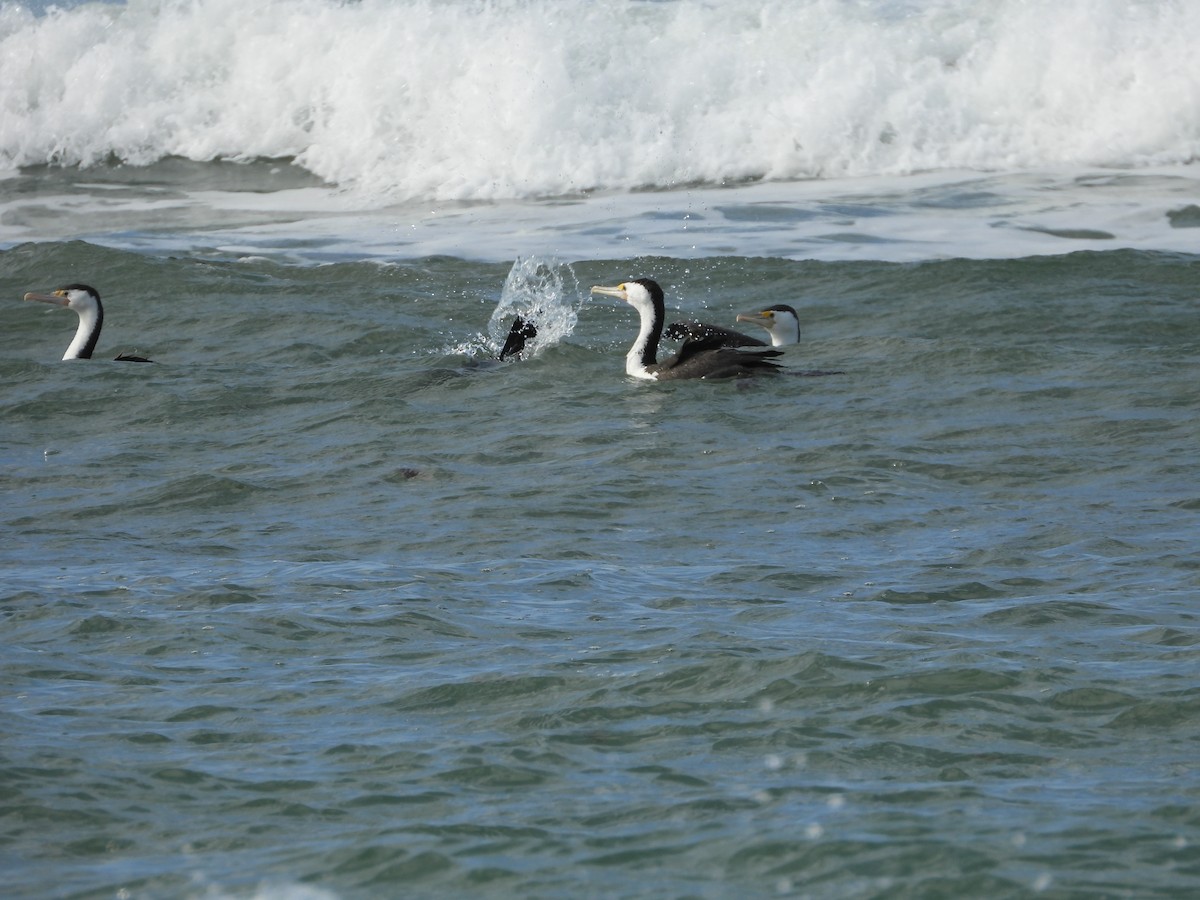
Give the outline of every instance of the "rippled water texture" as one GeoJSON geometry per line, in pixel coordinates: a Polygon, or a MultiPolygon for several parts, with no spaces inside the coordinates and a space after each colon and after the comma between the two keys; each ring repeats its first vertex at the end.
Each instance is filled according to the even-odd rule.
{"type": "Polygon", "coordinates": [[[701,898],[1183,900],[1200,896],[1200,573],[1198,569],[1200,217],[1200,3],[1099,0],[658,2],[525,0],[0,1],[0,894],[7,900],[375,900],[379,898],[701,898]],[[734,327],[737,315],[784,302],[799,309],[803,335],[782,376],[755,381],[639,383],[623,373],[635,313],[588,290],[642,276],[662,282],[671,314],[734,327]],[[96,360],[63,362],[75,315],[22,296],[76,282],[95,285],[107,307],[96,360]],[[495,360],[513,315],[533,317],[540,331],[521,360],[495,360]],[[113,362],[118,352],[152,357],[152,366],[113,362]]]}
{"type": "Polygon", "coordinates": [[[320,266],[160,257],[67,242],[2,250],[3,631],[0,844],[10,897],[742,896],[883,897],[1190,897],[1200,881],[1196,756],[1200,717],[1197,641],[1197,258],[1125,250],[1006,261],[810,262],[741,258],[599,260],[544,267],[578,324],[529,359],[497,365],[489,325],[512,266],[443,258],[320,266]],[[725,324],[757,305],[790,301],[802,311],[804,342],[788,353],[792,368],[845,374],[720,383],[637,384],[624,377],[622,357],[636,327],[631,309],[584,297],[587,286],[645,274],[658,277],[681,312],[725,324]],[[75,317],[18,298],[83,274],[103,285],[109,317],[99,355],[137,349],[156,365],[58,361],[75,317]]]}

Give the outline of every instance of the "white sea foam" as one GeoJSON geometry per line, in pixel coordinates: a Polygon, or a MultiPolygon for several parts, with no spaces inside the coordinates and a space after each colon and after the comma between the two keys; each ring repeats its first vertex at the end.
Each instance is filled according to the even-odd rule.
{"type": "Polygon", "coordinates": [[[262,0],[129,0],[124,4],[86,4],[39,15],[20,3],[0,2],[0,169],[48,163],[89,165],[115,159],[139,165],[174,156],[196,160],[289,158],[365,203],[429,200],[524,198],[744,180],[884,176],[936,170],[1004,170],[1083,166],[1133,167],[1185,163],[1200,156],[1200,5],[1186,0],[1060,0],[1054,4],[1006,0],[862,0],[767,0],[717,3],[608,0],[568,5],[555,0],[262,0]]]}
{"type": "MultiPolygon", "coordinates": [[[[442,255],[497,262],[589,259],[664,256],[683,258],[730,255],[832,260],[865,259],[908,261],[950,257],[1001,258],[1123,248],[1195,253],[1199,231],[1200,166],[1177,166],[1123,171],[1081,169],[998,174],[952,171],[912,175],[759,183],[730,188],[700,186],[654,192],[602,192],[571,199],[476,202],[416,201],[364,210],[348,192],[328,187],[276,190],[269,175],[256,190],[193,190],[188,175],[173,180],[157,167],[147,170],[151,184],[141,187],[50,176],[42,190],[23,189],[21,178],[0,184],[0,248],[33,241],[77,240],[144,252],[209,255],[236,259],[277,258],[305,264],[442,255]]],[[[554,285],[539,284],[537,272],[517,268],[521,279],[506,289],[513,301],[496,312],[501,318],[526,309],[533,298],[554,296],[554,285]]],[[[470,352],[494,353],[497,335],[483,336],[470,352]]]]}

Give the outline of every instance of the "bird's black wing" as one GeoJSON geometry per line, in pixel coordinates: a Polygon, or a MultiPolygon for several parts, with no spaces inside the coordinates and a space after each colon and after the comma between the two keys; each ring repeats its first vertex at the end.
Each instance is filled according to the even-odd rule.
{"type": "Polygon", "coordinates": [[[722,345],[720,335],[698,340],[689,340],[683,345],[678,353],[659,366],[660,377],[677,378],[697,377],[716,378],[769,372],[781,367],[772,359],[784,355],[780,350],[744,351],[722,345]]]}
{"type": "Polygon", "coordinates": [[[659,368],[666,369],[675,368],[702,354],[713,352],[725,348],[721,336],[711,336],[694,338],[686,340],[677,353],[663,362],[659,368]]]}
{"type": "Polygon", "coordinates": [[[769,357],[782,355],[781,351],[753,352],[741,352],[729,347],[718,351],[717,365],[704,373],[701,377],[707,379],[734,377],[762,374],[772,374],[783,368],[769,357]]]}
{"type": "Polygon", "coordinates": [[[670,323],[665,330],[665,336],[674,340],[682,339],[691,341],[715,339],[719,342],[716,346],[731,347],[740,347],[769,346],[766,342],[734,330],[696,321],[670,323]]]}
{"type": "Polygon", "coordinates": [[[511,356],[519,356],[523,353],[527,339],[537,336],[537,328],[533,323],[518,315],[514,319],[505,343],[498,356],[499,361],[511,356]]]}

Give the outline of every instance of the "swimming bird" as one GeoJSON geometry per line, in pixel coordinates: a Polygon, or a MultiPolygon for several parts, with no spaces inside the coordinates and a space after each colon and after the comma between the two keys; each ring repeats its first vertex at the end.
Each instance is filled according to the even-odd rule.
{"type": "MultiPolygon", "coordinates": [[[[98,292],[90,286],[76,283],[67,285],[50,293],[29,292],[24,295],[24,300],[50,303],[71,309],[79,315],[79,324],[74,338],[63,356],[62,360],[91,359],[100,335],[104,318],[104,312],[98,292]]],[[[118,361],[147,362],[152,360],[139,356],[121,354],[114,358],[118,361]]]]}
{"type": "MultiPolygon", "coordinates": [[[[752,314],[739,314],[735,320],[739,322],[749,322],[760,326],[767,330],[771,346],[778,347],[797,344],[800,339],[799,320],[795,309],[788,305],[778,304],[752,314]]],[[[670,323],[666,328],[665,336],[672,339],[701,339],[720,338],[720,346],[739,347],[769,346],[767,342],[735,330],[696,321],[670,323]]]]}
{"type": "Polygon", "coordinates": [[[771,346],[777,347],[794,345],[800,342],[800,332],[799,319],[795,309],[787,304],[777,304],[751,314],[738,314],[735,321],[751,323],[766,329],[770,338],[771,346]]]}
{"type": "Polygon", "coordinates": [[[686,341],[678,354],[662,363],[657,363],[657,350],[663,332],[665,311],[663,290],[653,279],[642,278],[620,284],[614,287],[594,286],[590,293],[616,297],[633,306],[640,314],[640,331],[626,357],[626,373],[633,377],[649,380],[725,377],[773,373],[780,367],[770,358],[782,355],[782,351],[774,350],[747,352],[721,345],[717,337],[686,341]]]}

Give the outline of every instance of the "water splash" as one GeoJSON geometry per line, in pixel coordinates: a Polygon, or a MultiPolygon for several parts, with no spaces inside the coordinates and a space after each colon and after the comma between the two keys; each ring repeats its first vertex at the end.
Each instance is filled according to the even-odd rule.
{"type": "Polygon", "coordinates": [[[537,327],[537,334],[527,340],[524,356],[535,356],[558,343],[573,332],[577,322],[581,291],[578,279],[570,266],[551,259],[531,256],[516,258],[506,279],[501,298],[489,321],[488,333],[497,353],[503,347],[514,318],[518,316],[537,327]]]}

